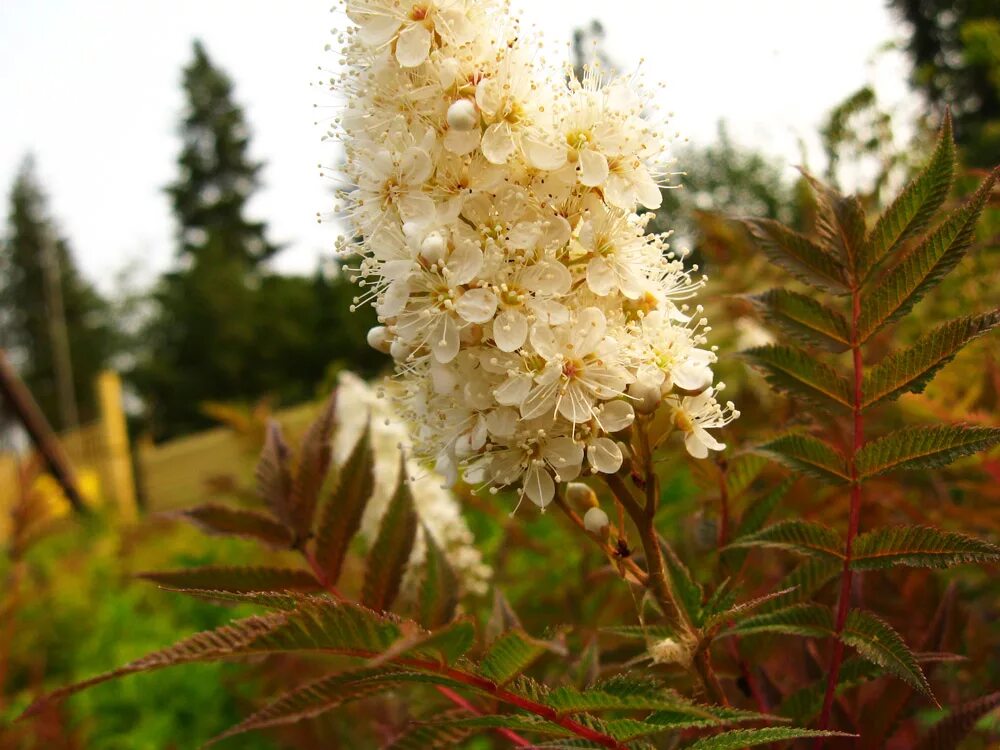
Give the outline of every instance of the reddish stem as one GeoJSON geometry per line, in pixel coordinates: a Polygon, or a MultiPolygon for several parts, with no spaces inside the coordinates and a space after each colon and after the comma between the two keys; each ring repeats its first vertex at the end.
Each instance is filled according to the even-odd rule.
{"type": "MultiPolygon", "coordinates": [[[[859,337],[860,297],[860,286],[856,282],[852,289],[851,334],[853,362],[853,442],[849,462],[851,483],[849,524],[844,550],[844,560],[835,626],[834,642],[819,728],[824,730],[828,728],[844,653],[844,644],[840,637],[845,625],[850,606],[850,597],[853,579],[852,563],[853,543],[859,531],[862,494],[861,483],[857,468],[857,456],[864,444],[862,405],[863,393],[863,361],[859,337]]],[[[816,739],[815,750],[821,750],[825,743],[825,737],[816,739]]]]}
{"type": "MultiPolygon", "coordinates": [[[[338,601],[348,601],[330,580],[310,549],[302,545],[299,549],[317,579],[330,594],[338,601]]],[[[445,686],[436,686],[437,691],[457,706],[477,715],[481,715],[483,713],[461,696],[445,686]]],[[[532,743],[514,731],[504,728],[497,728],[497,732],[508,739],[517,747],[533,747],[532,743]]],[[[437,671],[432,669],[428,671],[437,671]]]]}
{"type": "MultiPolygon", "coordinates": [[[[438,692],[452,701],[455,705],[468,711],[476,715],[482,715],[482,712],[460,695],[446,686],[437,686],[438,692]]],[[[533,747],[532,743],[512,730],[504,728],[496,728],[497,733],[505,737],[518,747],[533,747]]]]}

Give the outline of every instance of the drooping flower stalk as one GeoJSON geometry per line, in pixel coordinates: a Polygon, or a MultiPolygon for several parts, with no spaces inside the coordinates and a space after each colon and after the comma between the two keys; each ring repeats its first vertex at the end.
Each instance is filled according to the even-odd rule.
{"type": "Polygon", "coordinates": [[[344,252],[362,252],[354,274],[366,292],[356,302],[374,304],[381,324],[369,333],[369,343],[393,356],[403,395],[394,403],[413,424],[416,456],[435,463],[442,475],[495,491],[508,486],[543,509],[555,499],[557,486],[586,473],[613,476],[625,463],[622,439],[639,411],[669,410],[689,452],[698,458],[725,447],[708,432],[737,416],[731,405],[720,407],[712,387],[715,353],[706,345],[707,321],[686,303],[704,283],[669,246],[668,237],[645,232],[652,214],[637,211],[658,208],[666,141],[651,96],[631,79],[605,79],[597,69],[587,70],[582,81],[546,65],[536,40],[520,28],[507,3],[496,0],[346,0],[346,13],[355,24],[342,36],[344,73],[331,84],[347,97],[339,131],[346,153],[345,173],[355,189],[341,193],[357,244],[344,243],[344,252]]]}

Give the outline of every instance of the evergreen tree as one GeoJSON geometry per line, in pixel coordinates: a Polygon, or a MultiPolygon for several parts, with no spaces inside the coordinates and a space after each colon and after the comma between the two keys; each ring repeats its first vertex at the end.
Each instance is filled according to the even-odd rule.
{"type": "Polygon", "coordinates": [[[131,377],[145,401],[153,437],[163,439],[198,430],[212,424],[202,407],[207,402],[251,402],[268,395],[282,405],[312,398],[330,363],[338,361],[358,371],[370,373],[383,361],[365,345],[366,321],[349,314],[350,298],[354,293],[343,278],[282,276],[268,271],[265,263],[279,248],[267,239],[265,224],[246,218],[246,203],[259,184],[260,163],[249,159],[250,131],[241,108],[234,102],[232,81],[210,61],[201,44],[195,43],[193,60],[182,75],[187,106],[181,126],[182,147],[177,180],[167,188],[177,222],[177,268],[163,277],[154,292],[154,313],[138,344],[145,351],[131,377]]]}
{"type": "Polygon", "coordinates": [[[906,47],[913,64],[912,83],[939,109],[950,105],[954,116],[956,138],[970,166],[993,167],[1000,152],[1000,3],[996,0],[890,0],[889,4],[910,28],[911,35],[906,47]]]}
{"type": "Polygon", "coordinates": [[[38,181],[33,160],[28,156],[19,170],[10,193],[7,229],[0,246],[0,345],[9,351],[24,380],[50,422],[58,429],[67,428],[74,415],[84,422],[96,417],[94,379],[113,353],[114,338],[109,307],[94,288],[81,277],[77,269],[67,240],[59,235],[48,212],[46,197],[38,181]],[[67,379],[68,390],[60,387],[60,377],[67,379]]]}

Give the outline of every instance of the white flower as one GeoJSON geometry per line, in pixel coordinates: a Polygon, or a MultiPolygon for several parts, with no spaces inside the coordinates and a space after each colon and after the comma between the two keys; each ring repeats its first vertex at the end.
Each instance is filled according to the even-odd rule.
{"type": "Polygon", "coordinates": [[[725,409],[719,405],[715,398],[715,393],[723,387],[721,383],[717,389],[709,388],[699,395],[671,399],[674,424],[683,432],[685,447],[693,458],[707,458],[709,450],[718,451],[724,450],[726,446],[714,438],[707,430],[723,427],[739,416],[739,412],[735,410],[732,402],[727,402],[725,409]]]}
{"type": "Polygon", "coordinates": [[[665,144],[653,97],[630,78],[606,78],[589,69],[580,83],[546,67],[533,36],[521,29],[502,0],[347,0],[347,13],[354,25],[342,35],[342,73],[330,86],[344,98],[344,111],[330,135],[343,142],[348,188],[338,193],[357,243],[341,242],[342,250],[362,256],[350,272],[364,289],[354,304],[373,303],[380,323],[368,333],[371,345],[395,358],[397,387],[392,406],[407,422],[416,459],[436,467],[449,483],[461,478],[478,488],[511,488],[543,509],[553,499],[557,486],[587,472],[617,473],[628,458],[637,411],[644,421],[669,408],[693,456],[722,448],[709,432],[736,416],[717,406],[712,388],[715,353],[707,343],[708,323],[686,303],[704,284],[669,247],[667,234],[649,234],[650,209],[660,206],[665,144]]]}

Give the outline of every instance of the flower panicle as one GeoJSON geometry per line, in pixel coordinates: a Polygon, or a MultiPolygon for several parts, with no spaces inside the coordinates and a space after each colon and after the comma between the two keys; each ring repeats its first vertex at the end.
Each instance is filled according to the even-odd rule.
{"type": "Polygon", "coordinates": [[[358,243],[341,242],[342,251],[361,254],[349,271],[362,287],[355,304],[373,304],[381,324],[368,333],[369,344],[395,359],[399,392],[395,404],[413,424],[414,450],[453,482],[460,476],[475,487],[518,487],[521,496],[543,508],[553,500],[557,486],[589,473],[617,473],[626,459],[620,439],[640,413],[670,408],[690,454],[701,457],[724,446],[709,433],[737,416],[734,408],[717,404],[706,320],[688,302],[705,283],[671,247],[668,236],[645,231],[665,187],[666,121],[653,110],[653,98],[637,81],[588,66],[580,80],[547,65],[536,39],[519,28],[507,2],[496,0],[345,0],[349,28],[338,33],[342,71],[329,82],[345,103],[331,135],[345,146],[344,178],[354,189],[341,191],[344,214],[358,243]]]}

